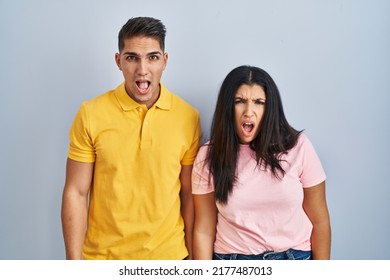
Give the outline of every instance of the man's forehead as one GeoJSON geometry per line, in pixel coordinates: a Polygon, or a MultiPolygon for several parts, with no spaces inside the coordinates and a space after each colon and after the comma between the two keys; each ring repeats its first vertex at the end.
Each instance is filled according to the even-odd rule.
{"type": "Polygon", "coordinates": [[[162,51],[158,40],[148,37],[134,37],[132,38],[126,39],[124,40],[124,44],[123,51],[125,52],[129,52],[142,54],[153,53],[157,52],[161,53],[164,51],[162,51]]]}

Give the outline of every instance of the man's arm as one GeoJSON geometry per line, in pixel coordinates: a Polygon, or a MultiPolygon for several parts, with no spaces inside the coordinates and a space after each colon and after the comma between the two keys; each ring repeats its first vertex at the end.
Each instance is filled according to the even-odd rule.
{"type": "Polygon", "coordinates": [[[181,204],[181,213],[184,220],[185,241],[187,249],[189,254],[187,259],[192,259],[192,240],[193,232],[194,214],[194,210],[192,194],[191,183],[192,165],[188,166],[189,165],[182,165],[180,176],[181,188],[180,194],[181,204]]]}
{"type": "Polygon", "coordinates": [[[87,226],[88,201],[88,197],[93,175],[94,163],[85,163],[72,160],[68,158],[66,168],[66,179],[63,193],[62,204],[62,211],[61,215],[63,232],[67,259],[82,259],[82,249],[87,226]]]}

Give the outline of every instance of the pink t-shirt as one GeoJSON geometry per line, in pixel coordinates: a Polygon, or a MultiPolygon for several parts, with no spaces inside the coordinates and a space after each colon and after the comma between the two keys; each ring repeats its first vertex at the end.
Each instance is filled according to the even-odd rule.
{"type": "MultiPolygon", "coordinates": [[[[290,248],[301,250],[311,250],[310,240],[312,225],[302,207],[303,197],[303,188],[314,186],[324,181],[326,177],[320,161],[310,141],[305,135],[301,134],[295,147],[290,150],[283,158],[282,166],[286,173],[281,181],[274,177],[269,170],[258,167],[255,158],[255,154],[248,145],[241,145],[238,160],[238,179],[235,185],[226,205],[217,203],[218,213],[217,231],[214,252],[221,253],[259,254],[268,251],[284,251],[290,248]]],[[[192,178],[192,194],[206,194],[214,191],[213,180],[209,181],[209,175],[208,166],[204,166],[204,162],[208,148],[207,143],[200,150],[194,163],[192,178]]]]}

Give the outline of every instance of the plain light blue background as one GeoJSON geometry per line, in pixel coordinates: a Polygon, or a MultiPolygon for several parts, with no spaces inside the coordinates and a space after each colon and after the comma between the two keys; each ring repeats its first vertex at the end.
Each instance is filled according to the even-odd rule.
{"type": "Polygon", "coordinates": [[[390,89],[390,0],[329,0],[315,1],[251,0],[229,1],[224,0],[168,1],[98,1],[0,0],[0,252],[0,259],[61,259],[65,258],[60,217],[62,189],[64,184],[69,128],[80,103],[117,86],[122,80],[122,75],[115,65],[114,55],[117,50],[117,34],[122,25],[132,16],[151,16],[161,19],[167,27],[166,49],[169,54],[168,66],[163,76],[163,82],[171,90],[190,102],[200,111],[206,140],[218,89],[225,75],[233,68],[242,64],[253,64],[271,73],[280,89],[289,122],[298,129],[305,129],[320,156],[327,174],[327,196],[332,222],[333,236],[332,259],[390,259],[390,190],[387,178],[390,167],[388,143],[390,138],[389,119],[390,89]]]}

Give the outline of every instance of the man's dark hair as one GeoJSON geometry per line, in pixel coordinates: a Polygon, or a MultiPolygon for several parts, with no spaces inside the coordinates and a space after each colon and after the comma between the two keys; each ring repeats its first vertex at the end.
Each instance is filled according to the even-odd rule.
{"type": "Polygon", "coordinates": [[[160,47],[164,52],[165,47],[165,43],[166,29],[164,25],[160,20],[150,17],[136,17],[129,19],[126,23],[121,29],[118,36],[118,48],[120,53],[124,47],[124,40],[137,36],[151,37],[159,41],[160,47]]]}

